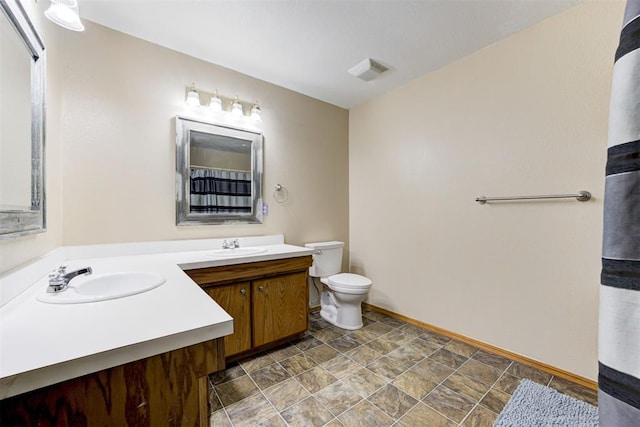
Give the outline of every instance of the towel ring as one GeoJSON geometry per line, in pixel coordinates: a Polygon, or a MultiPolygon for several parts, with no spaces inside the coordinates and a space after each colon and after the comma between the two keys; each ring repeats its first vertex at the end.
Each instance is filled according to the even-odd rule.
{"type": "Polygon", "coordinates": [[[273,197],[276,202],[280,204],[284,204],[288,201],[289,195],[287,188],[279,184],[276,184],[274,188],[273,197]]]}

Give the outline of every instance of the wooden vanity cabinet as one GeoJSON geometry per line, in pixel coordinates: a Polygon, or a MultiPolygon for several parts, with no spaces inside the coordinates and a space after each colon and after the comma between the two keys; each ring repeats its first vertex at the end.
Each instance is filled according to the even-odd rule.
{"type": "Polygon", "coordinates": [[[224,338],[225,358],[231,358],[294,336],[308,330],[308,269],[313,261],[311,255],[293,258],[190,270],[184,271],[210,296],[234,318],[234,333],[224,338]]]}
{"type": "Polygon", "coordinates": [[[167,426],[171,427],[194,426],[209,427],[209,374],[225,369],[225,360],[222,353],[224,347],[222,337],[92,373],[0,400],[0,425],[5,427],[50,426],[127,426],[144,427],[167,426]]]}
{"type": "Polygon", "coordinates": [[[251,338],[251,286],[250,282],[242,282],[237,284],[210,287],[204,289],[206,293],[220,305],[234,320],[234,333],[224,337],[225,355],[241,353],[250,349],[252,345],[251,338]]]}
{"type": "Polygon", "coordinates": [[[253,335],[253,346],[258,347],[307,330],[308,325],[308,290],[306,273],[300,272],[252,281],[253,307],[252,315],[253,335]]]}

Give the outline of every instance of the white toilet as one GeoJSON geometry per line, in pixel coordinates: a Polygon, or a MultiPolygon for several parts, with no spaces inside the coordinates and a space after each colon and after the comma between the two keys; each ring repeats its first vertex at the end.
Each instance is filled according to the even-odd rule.
{"type": "Polygon", "coordinates": [[[310,277],[320,277],[322,282],[325,286],[321,296],[321,317],[330,323],[340,328],[351,330],[355,330],[363,327],[361,308],[361,302],[365,299],[372,284],[371,280],[363,276],[349,273],[340,273],[344,243],[336,241],[327,242],[308,243],[304,246],[314,250],[313,263],[309,270],[310,277]]]}

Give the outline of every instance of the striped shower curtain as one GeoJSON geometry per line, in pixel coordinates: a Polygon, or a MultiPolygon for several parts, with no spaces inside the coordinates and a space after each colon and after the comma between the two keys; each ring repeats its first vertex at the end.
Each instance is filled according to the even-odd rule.
{"type": "Polygon", "coordinates": [[[640,0],[628,0],[618,49],[616,53],[612,88],[605,187],[603,252],[600,297],[599,345],[599,401],[600,425],[604,427],[640,427],[640,0]]]}
{"type": "Polygon", "coordinates": [[[252,207],[251,188],[252,184],[250,171],[238,171],[209,168],[192,168],[190,172],[190,212],[227,214],[238,213],[251,213],[252,207]]]}

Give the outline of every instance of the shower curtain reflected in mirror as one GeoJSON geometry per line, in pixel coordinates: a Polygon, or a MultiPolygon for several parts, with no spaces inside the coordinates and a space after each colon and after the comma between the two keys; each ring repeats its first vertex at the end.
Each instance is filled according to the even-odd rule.
{"type": "Polygon", "coordinates": [[[209,168],[196,168],[192,167],[190,171],[190,206],[191,212],[204,213],[250,213],[252,208],[251,201],[251,172],[209,168]]]}

